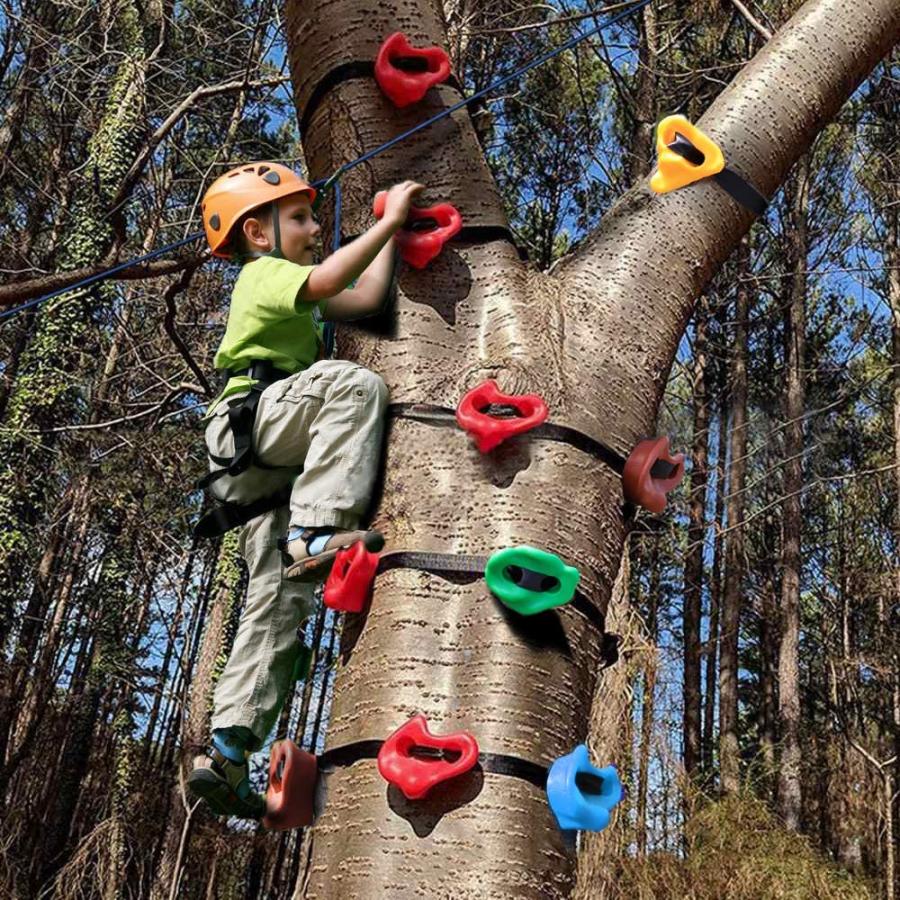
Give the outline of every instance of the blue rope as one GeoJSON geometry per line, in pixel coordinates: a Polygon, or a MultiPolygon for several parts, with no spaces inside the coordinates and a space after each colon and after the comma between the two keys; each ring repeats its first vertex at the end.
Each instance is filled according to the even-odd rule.
{"type": "Polygon", "coordinates": [[[155,258],[171,250],[195,241],[204,236],[202,231],[191,235],[178,242],[166,246],[140,257],[121,264],[113,268],[87,278],[72,285],[59,289],[41,297],[34,299],[12,309],[0,313],[0,320],[10,317],[16,313],[42,302],[64,294],[72,292],[81,287],[89,285],[108,277],[122,270],[155,258]]]}
{"type": "MultiPolygon", "coordinates": [[[[339,181],[344,174],[400,142],[527,72],[575,46],[583,40],[596,34],[649,4],[652,0],[640,0],[635,6],[625,10],[584,33],[577,35],[559,47],[542,55],[497,81],[419,124],[348,163],[342,165],[328,178],[313,183],[319,192],[315,205],[317,208],[330,188],[335,187],[335,235],[332,252],[340,246],[341,204],[339,181]]],[[[203,237],[202,231],[180,241],[96,275],[72,285],[31,301],[0,314],[2,320],[36,304],[111,276],[125,268],[151,259],[203,237]]],[[[333,323],[326,323],[332,325],[331,331],[333,344],[333,323]]]]}
{"type": "Polygon", "coordinates": [[[642,0],[634,7],[623,11],[592,29],[582,34],[577,35],[559,47],[531,61],[519,69],[491,84],[475,94],[462,100],[412,128],[368,152],[351,162],[343,165],[329,178],[313,184],[314,188],[321,183],[323,192],[328,190],[334,182],[347,172],[414,134],[511,81],[528,71],[546,62],[576,45],[581,41],[596,34],[646,6],[652,0],[642,0]]]}

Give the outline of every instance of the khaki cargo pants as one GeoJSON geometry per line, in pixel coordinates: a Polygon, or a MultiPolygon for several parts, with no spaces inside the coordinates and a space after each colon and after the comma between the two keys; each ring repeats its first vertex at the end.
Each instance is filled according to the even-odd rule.
{"type": "MultiPolygon", "coordinates": [[[[231,655],[215,689],[212,729],[243,725],[253,732],[258,750],[274,726],[290,687],[300,645],[296,635],[297,627],[314,612],[316,585],[284,581],[278,539],[286,534],[289,526],[325,526],[354,529],[367,508],[378,468],[388,390],[380,377],[359,365],[341,360],[320,360],[302,372],[272,384],[261,394],[253,431],[253,450],[265,463],[286,468],[270,470],[252,466],[238,476],[223,476],[210,487],[220,499],[244,504],[272,493],[293,480],[290,504],[263,514],[241,527],[238,546],[250,572],[247,596],[231,655]]],[[[227,414],[230,397],[220,403],[205,430],[206,445],[212,454],[229,458],[234,450],[227,414]]]]}

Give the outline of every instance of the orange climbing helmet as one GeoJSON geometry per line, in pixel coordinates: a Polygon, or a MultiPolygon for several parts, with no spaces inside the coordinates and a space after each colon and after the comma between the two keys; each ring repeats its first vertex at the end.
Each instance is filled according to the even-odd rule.
{"type": "Polygon", "coordinates": [[[287,166],[272,162],[252,162],[230,170],[215,180],[207,190],[201,204],[202,217],[207,240],[213,255],[225,259],[232,259],[233,251],[230,245],[231,230],[241,216],[260,206],[297,193],[308,193],[311,203],[318,192],[287,166]]]}

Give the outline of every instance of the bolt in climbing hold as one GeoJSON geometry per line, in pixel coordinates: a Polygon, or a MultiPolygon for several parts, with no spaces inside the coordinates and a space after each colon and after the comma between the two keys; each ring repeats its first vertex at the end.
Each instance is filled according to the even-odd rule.
{"type": "Polygon", "coordinates": [[[396,32],[386,39],[379,50],[375,64],[375,78],[384,94],[399,108],[421,100],[431,87],[444,81],[449,77],[451,68],[447,53],[440,47],[415,48],[410,46],[403,32],[396,32]]]}
{"type": "Polygon", "coordinates": [[[397,730],[384,742],[377,756],[378,770],[387,781],[399,788],[408,799],[421,799],[437,785],[472,769],[478,761],[479,748],[475,737],[465,730],[443,735],[434,735],[429,732],[424,714],[417,714],[397,730]],[[448,761],[446,755],[456,757],[448,761]]]}
{"type": "Polygon", "coordinates": [[[586,744],[581,744],[569,754],[558,759],[550,766],[547,779],[546,790],[549,804],[561,830],[601,831],[608,825],[611,811],[622,799],[622,787],[614,765],[598,769],[591,765],[586,744]]]}
{"type": "Polygon", "coordinates": [[[725,168],[725,158],[717,144],[683,116],[675,115],[664,118],[659,124],[657,130],[657,145],[658,167],[651,179],[650,186],[656,193],[666,193],[716,174],[725,168]],[[685,146],[686,157],[674,151],[669,145],[677,142],[685,146]]]}
{"type": "MultiPolygon", "coordinates": [[[[395,236],[402,259],[415,268],[422,269],[441,252],[443,245],[458,233],[462,226],[462,220],[458,211],[450,203],[442,203],[429,208],[410,207],[407,221],[395,236]]],[[[381,191],[374,198],[373,211],[376,218],[381,219],[384,213],[387,192],[381,191]]]]}
{"type": "Polygon", "coordinates": [[[327,607],[340,611],[359,613],[364,608],[378,564],[379,554],[368,551],[363,541],[358,541],[350,547],[338,552],[324,588],[324,602],[327,607]]]}
{"type": "Polygon", "coordinates": [[[669,454],[669,437],[658,437],[641,441],[633,450],[626,461],[622,475],[623,490],[626,500],[657,514],[662,513],[666,505],[668,492],[672,490],[681,482],[685,473],[684,454],[680,453],[673,456],[669,454]]]}
{"type": "Polygon", "coordinates": [[[485,568],[485,579],[490,591],[512,610],[522,615],[533,615],[569,602],[573,597],[581,575],[576,568],[565,565],[559,557],[551,553],[525,545],[507,548],[494,553],[489,559],[485,568]]]}
{"type": "Polygon", "coordinates": [[[273,745],[269,766],[269,784],[266,796],[266,812],[262,821],[264,826],[271,830],[284,830],[312,824],[314,816],[314,801],[318,769],[317,756],[300,749],[290,740],[282,740],[273,745]]]}
{"type": "Polygon", "coordinates": [[[475,437],[478,448],[482,453],[487,453],[508,437],[528,431],[545,421],[549,413],[549,408],[542,398],[537,394],[517,395],[506,395],[500,391],[495,381],[488,380],[465,394],[457,407],[456,417],[460,426],[475,437]],[[508,405],[515,408],[520,416],[500,418],[485,414],[482,410],[492,404],[508,405]]]}

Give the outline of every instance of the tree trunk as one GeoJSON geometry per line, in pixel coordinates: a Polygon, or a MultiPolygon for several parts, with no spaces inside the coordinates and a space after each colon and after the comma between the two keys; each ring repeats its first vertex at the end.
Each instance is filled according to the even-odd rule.
{"type": "Polygon", "coordinates": [[[188,814],[196,802],[185,793],[184,780],[192,765],[193,755],[201,750],[208,740],[212,693],[229,651],[228,631],[243,598],[241,569],[238,562],[237,531],[233,529],[223,537],[216,573],[213,604],[203,637],[202,647],[195,672],[189,674],[191,689],[190,703],[185,715],[179,773],[172,793],[165,833],[162,840],[161,855],[154,877],[151,893],[153,900],[167,900],[178,896],[177,887],[181,877],[185,846],[190,834],[193,818],[188,814]]]}
{"type": "MultiPolygon", "coordinates": [[[[411,176],[428,186],[421,202],[453,201],[468,228],[427,270],[401,269],[396,309],[385,337],[353,324],[339,329],[339,354],[381,373],[395,401],[455,407],[463,391],[493,376],[508,393],[537,392],[550,404],[551,419],[626,453],[652,428],[672,360],[697,295],[750,226],[751,217],[711,180],[660,198],[641,182],[611,209],[601,227],[547,277],[527,270],[509,241],[470,226],[508,227],[468,117],[462,110],[343,175],[346,234],[361,233],[371,222],[369,206],[374,190],[411,176]]],[[[437,732],[468,728],[483,749],[546,766],[584,739],[600,654],[599,634],[574,608],[557,612],[567,652],[523,640],[498,611],[479,580],[464,585],[416,569],[394,568],[378,576],[365,626],[354,645],[344,648],[330,720],[328,747],[385,738],[418,710],[437,732]]],[[[520,542],[540,546],[580,569],[583,594],[604,612],[620,561],[625,528],[619,479],[607,466],[573,446],[538,440],[513,442],[482,458],[463,433],[400,417],[388,429],[384,486],[373,518],[392,549],[485,555],[520,542]]],[[[421,894],[556,899],[571,892],[574,869],[541,789],[523,779],[486,773],[466,801],[389,805],[374,760],[366,759],[330,774],[328,805],[315,831],[306,896],[421,894]]],[[[811,0],[722,93],[698,124],[722,143],[729,161],[767,195],[773,192],[811,140],[900,34],[900,10],[893,0],[864,0],[850,10],[844,0],[811,0]]],[[[327,73],[348,60],[373,59],[382,37],[403,23],[413,45],[445,43],[440,9],[424,0],[399,6],[396,0],[362,10],[351,0],[286,5],[286,26],[297,109],[302,111],[327,73]]],[[[303,144],[313,178],[319,178],[459,99],[453,87],[439,86],[414,108],[394,109],[370,80],[355,78],[332,85],[310,117],[303,144]]]]}
{"type": "Polygon", "coordinates": [[[773,515],[767,513],[763,524],[764,542],[766,549],[766,558],[761,561],[763,576],[759,626],[760,664],[759,680],[760,690],[760,719],[759,728],[760,750],[766,773],[766,790],[772,800],[772,778],[776,770],[776,757],[775,753],[777,709],[776,670],[777,666],[779,623],[777,596],[778,589],[774,559],[768,554],[776,552],[778,537],[778,528],[773,515]]]}
{"type": "Polygon", "coordinates": [[[653,541],[650,556],[650,577],[647,618],[647,636],[652,650],[645,662],[641,680],[641,723],[637,780],[636,827],[637,856],[646,856],[649,830],[648,824],[649,768],[653,739],[657,659],[655,653],[658,637],[658,607],[661,576],[660,567],[660,536],[658,531],[647,537],[653,541]]]}
{"type": "MultiPolygon", "coordinates": [[[[900,152],[897,142],[900,131],[897,116],[900,105],[900,92],[897,87],[900,58],[896,53],[885,77],[893,102],[887,103],[882,122],[891,148],[886,155],[888,169],[885,184],[888,201],[885,205],[884,255],[888,280],[888,301],[891,312],[892,358],[893,371],[892,388],[894,519],[894,588],[892,600],[893,648],[889,655],[893,677],[892,681],[891,716],[895,760],[893,780],[895,785],[900,785],[900,651],[897,647],[896,633],[900,620],[900,152]]],[[[895,868],[894,862],[900,845],[900,829],[894,828],[894,845],[891,850],[891,870],[895,868]]],[[[894,799],[892,823],[900,822],[900,791],[894,799]]],[[[900,883],[895,888],[892,884],[891,890],[900,890],[900,883]]]]}
{"type": "MultiPolygon", "coordinates": [[[[726,439],[728,415],[728,404],[724,402],[726,375],[724,366],[719,365],[721,390],[717,391],[720,400],[719,418],[718,425],[716,491],[713,556],[710,583],[709,625],[706,655],[706,693],[704,697],[703,760],[705,772],[705,782],[709,785],[714,784],[714,770],[716,739],[715,732],[715,715],[717,694],[720,630],[720,614],[722,602],[723,538],[725,509],[726,439]]],[[[727,307],[723,307],[723,319],[727,307]]]]}
{"type": "Polygon", "coordinates": [[[782,489],[782,567],[781,630],[778,665],[780,745],[778,792],[779,810],[787,829],[799,831],[801,810],[800,691],[799,657],[802,508],[805,388],[804,368],[806,275],[808,245],[807,218],[809,190],[809,158],[805,155],[798,165],[791,205],[789,245],[792,271],[789,301],[785,319],[784,459],[782,489]]]}
{"type": "MultiPolygon", "coordinates": [[[[656,660],[645,661],[648,654],[655,657],[656,647],[647,643],[645,628],[630,598],[631,571],[630,554],[627,548],[611,595],[607,623],[608,630],[622,636],[622,654],[617,664],[604,670],[598,682],[589,727],[588,745],[592,757],[603,765],[614,764],[624,784],[630,783],[632,770],[633,720],[633,687],[639,667],[652,666],[656,660]]],[[[626,797],[616,816],[616,826],[599,833],[582,833],[579,843],[577,884],[572,900],[612,900],[617,894],[614,873],[615,860],[620,857],[631,840],[632,830],[629,826],[631,797],[626,797]]]]}
{"type": "MultiPolygon", "coordinates": [[[[52,433],[40,436],[40,453],[35,452],[32,439],[24,437],[27,430],[74,419],[67,412],[73,401],[72,371],[83,370],[92,350],[87,341],[90,319],[77,299],[84,291],[54,299],[42,308],[31,344],[22,356],[19,375],[11,390],[6,415],[8,430],[0,439],[0,450],[7,462],[0,476],[0,633],[8,633],[19,590],[18,573],[29,571],[41,553],[30,528],[47,509],[49,488],[55,480],[46,476],[45,465],[55,439],[52,433]]],[[[141,136],[144,88],[143,73],[144,48],[141,21],[134,4],[129,2],[117,7],[115,25],[110,35],[121,55],[109,95],[98,113],[98,124],[89,142],[87,166],[97,172],[101,192],[85,187],[75,198],[64,253],[58,262],[66,269],[101,259],[113,241],[112,217],[103,205],[132,162],[141,136]]]]}
{"type": "MultiPolygon", "coordinates": [[[[779,484],[771,478],[766,478],[763,492],[763,504],[766,510],[762,527],[765,557],[762,561],[763,579],[762,612],[759,632],[761,665],[760,681],[761,695],[760,751],[765,765],[766,777],[762,784],[763,792],[775,805],[777,789],[777,759],[778,723],[777,674],[780,632],[780,577],[781,539],[780,512],[777,505],[779,484]]],[[[775,329],[767,329],[764,334],[764,343],[761,351],[766,371],[777,372],[781,338],[775,329]]],[[[779,463],[777,442],[770,437],[766,442],[766,451],[763,463],[766,472],[777,472],[779,463]]],[[[765,416],[764,426],[772,436],[777,432],[777,425],[765,416]]]]}
{"type": "MultiPolygon", "coordinates": [[[[750,302],[748,282],[741,282],[736,292],[734,337],[731,363],[729,404],[731,409],[726,511],[728,528],[725,538],[725,570],[720,627],[720,767],[721,789],[726,795],[738,792],[740,785],[740,745],[738,729],[738,643],[744,569],[744,494],[747,448],[747,393],[748,321],[750,302]]],[[[745,239],[741,244],[739,270],[746,273],[749,269],[750,241],[745,239]]]]}
{"type": "Polygon", "coordinates": [[[692,385],[693,425],[692,469],[690,474],[688,536],[684,564],[683,639],[683,760],[686,773],[692,777],[700,765],[701,755],[701,675],[700,634],[704,572],[705,513],[707,497],[707,468],[709,433],[709,409],[706,391],[707,371],[707,339],[709,311],[709,298],[705,295],[701,300],[697,315],[694,342],[694,364],[692,385]]]}

